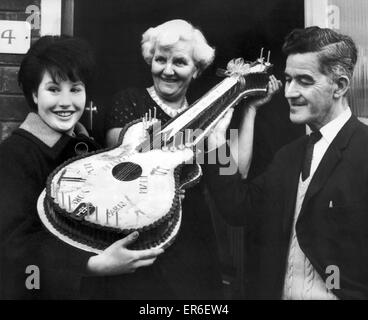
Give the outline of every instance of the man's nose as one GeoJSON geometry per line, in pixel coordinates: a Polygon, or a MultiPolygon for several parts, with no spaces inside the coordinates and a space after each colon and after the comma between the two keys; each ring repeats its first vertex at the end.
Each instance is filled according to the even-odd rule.
{"type": "Polygon", "coordinates": [[[294,81],[290,81],[292,82],[287,82],[285,85],[285,97],[286,99],[297,98],[300,94],[294,81]]]}

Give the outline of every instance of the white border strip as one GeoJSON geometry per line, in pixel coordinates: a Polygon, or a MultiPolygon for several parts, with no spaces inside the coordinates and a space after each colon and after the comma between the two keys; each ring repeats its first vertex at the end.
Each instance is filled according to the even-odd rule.
{"type": "Polygon", "coordinates": [[[48,35],[61,35],[61,19],[62,5],[61,0],[41,0],[41,28],[40,32],[41,36],[48,35]]]}
{"type": "Polygon", "coordinates": [[[325,28],[328,27],[328,0],[305,0],[304,5],[305,23],[305,27],[313,26],[317,26],[325,28]]]}

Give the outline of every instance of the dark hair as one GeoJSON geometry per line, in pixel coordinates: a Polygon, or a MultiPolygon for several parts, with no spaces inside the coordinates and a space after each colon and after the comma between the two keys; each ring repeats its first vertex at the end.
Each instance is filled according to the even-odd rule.
{"type": "Polygon", "coordinates": [[[18,82],[31,109],[37,110],[37,106],[33,100],[32,94],[37,91],[45,72],[49,72],[53,80],[57,82],[61,80],[81,81],[84,83],[87,93],[92,81],[95,67],[95,63],[94,56],[90,47],[84,40],[67,36],[44,36],[32,45],[22,61],[18,75],[18,82]]]}
{"type": "Polygon", "coordinates": [[[326,75],[331,75],[334,80],[343,75],[347,76],[350,80],[352,78],[355,65],[357,61],[358,52],[355,44],[351,37],[339,33],[333,30],[326,28],[320,28],[315,26],[302,29],[296,29],[286,36],[282,50],[287,55],[302,53],[317,52],[320,64],[320,71],[326,75]]]}

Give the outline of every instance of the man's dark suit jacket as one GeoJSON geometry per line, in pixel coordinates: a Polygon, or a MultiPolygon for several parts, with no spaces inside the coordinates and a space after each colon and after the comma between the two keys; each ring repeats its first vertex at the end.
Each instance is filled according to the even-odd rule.
{"type": "MultiPolygon", "coordinates": [[[[324,280],[332,274],[325,271],[329,265],[338,266],[340,274],[340,289],[334,289],[333,293],[340,299],[368,299],[368,127],[352,116],[340,131],[330,145],[313,176],[306,194],[296,225],[296,232],[300,247],[320,275],[324,280]]],[[[305,136],[280,149],[265,173],[251,181],[242,181],[239,175],[219,175],[220,165],[215,165],[206,167],[211,192],[220,212],[232,225],[244,225],[247,231],[252,232],[254,236],[249,255],[254,266],[253,285],[248,286],[248,297],[262,299],[281,299],[286,267],[299,178],[307,140],[305,136]]]]}

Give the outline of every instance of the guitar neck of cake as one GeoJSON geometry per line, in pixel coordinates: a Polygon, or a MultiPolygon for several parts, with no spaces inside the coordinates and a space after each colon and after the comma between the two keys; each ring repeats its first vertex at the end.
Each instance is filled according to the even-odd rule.
{"type": "Polygon", "coordinates": [[[237,105],[240,101],[248,96],[259,95],[263,95],[267,92],[268,75],[265,71],[264,73],[254,73],[250,74],[245,77],[228,77],[211,90],[205,95],[194,103],[188,110],[167,124],[160,132],[166,144],[172,143],[176,145],[184,141],[186,146],[193,146],[199,143],[208,133],[208,132],[227,111],[229,109],[237,105]]]}
{"type": "Polygon", "coordinates": [[[159,133],[162,136],[166,143],[171,143],[177,135],[189,130],[193,131],[197,130],[197,132],[205,129],[203,119],[210,117],[220,106],[224,106],[228,100],[235,95],[238,95],[240,90],[241,84],[238,77],[228,77],[222,81],[194,103],[190,108],[165,125],[159,133]]]}
{"type": "Polygon", "coordinates": [[[240,101],[248,96],[257,95],[263,95],[267,92],[268,74],[272,66],[269,62],[264,63],[263,59],[259,59],[253,63],[246,63],[241,59],[235,59],[235,63],[232,59],[233,66],[229,67],[225,73],[226,77],[218,84],[199,99],[189,108],[167,123],[162,127],[158,126],[158,130],[151,125],[148,139],[142,144],[149,147],[138,146],[141,150],[149,150],[169,146],[173,147],[194,146],[206,137],[210,129],[218,122],[228,109],[237,105],[240,101]]]}

